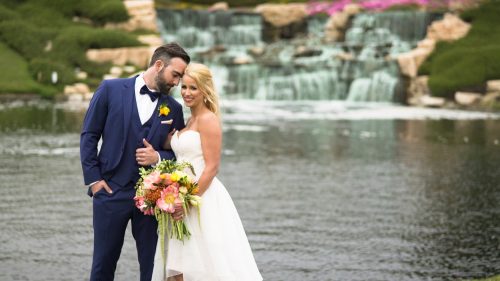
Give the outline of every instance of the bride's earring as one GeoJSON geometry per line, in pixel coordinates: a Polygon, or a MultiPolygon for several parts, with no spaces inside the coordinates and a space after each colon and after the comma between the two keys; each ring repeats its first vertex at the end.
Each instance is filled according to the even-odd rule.
{"type": "Polygon", "coordinates": [[[207,103],[207,99],[205,97],[204,99],[204,103],[206,104],[207,103]]]}

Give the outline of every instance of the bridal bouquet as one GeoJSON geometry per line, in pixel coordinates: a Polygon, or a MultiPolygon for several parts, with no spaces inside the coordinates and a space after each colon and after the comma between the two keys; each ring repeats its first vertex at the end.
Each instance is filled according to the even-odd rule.
{"type": "Polygon", "coordinates": [[[142,168],[139,171],[141,176],[136,185],[136,195],[134,198],[136,207],[142,211],[145,215],[154,215],[158,222],[158,232],[161,237],[162,245],[162,249],[164,249],[164,240],[165,234],[182,241],[186,238],[190,238],[190,233],[183,220],[174,220],[172,216],[175,210],[175,206],[181,204],[186,214],[187,214],[191,205],[197,208],[199,213],[199,206],[201,202],[201,197],[197,195],[199,189],[196,183],[183,170],[188,167],[194,173],[192,165],[186,162],[179,163],[169,160],[163,160],[156,167],[148,169],[142,168]]]}

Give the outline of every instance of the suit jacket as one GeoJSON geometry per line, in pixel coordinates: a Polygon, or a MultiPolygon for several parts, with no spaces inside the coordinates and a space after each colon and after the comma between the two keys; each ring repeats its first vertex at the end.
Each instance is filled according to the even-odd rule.
{"type": "MultiPolygon", "coordinates": [[[[113,171],[119,164],[123,154],[131,118],[135,96],[135,83],[136,77],[131,78],[104,80],[95,92],[90,102],[83,124],[80,142],[80,153],[85,185],[104,179],[109,181],[113,176],[113,171]],[[102,144],[98,152],[98,142],[102,137],[102,144]]],[[[151,129],[146,139],[160,155],[161,159],[173,159],[175,154],[170,150],[163,150],[162,146],[173,126],[178,130],[185,128],[182,107],[173,97],[162,94],[159,99],[153,118],[151,129]],[[166,103],[171,110],[167,116],[159,116],[159,107],[159,106],[166,103]],[[161,121],[166,121],[172,119],[172,124],[161,124],[161,121]]]]}

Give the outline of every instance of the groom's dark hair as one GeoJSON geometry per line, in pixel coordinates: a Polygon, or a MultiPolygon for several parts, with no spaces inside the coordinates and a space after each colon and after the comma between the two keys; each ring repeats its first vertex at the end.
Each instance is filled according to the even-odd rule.
{"type": "Polygon", "coordinates": [[[173,42],[161,46],[156,49],[153,54],[150,62],[149,67],[153,66],[156,61],[159,60],[163,61],[166,65],[169,64],[170,60],[171,59],[176,57],[180,58],[186,62],[186,64],[189,64],[190,60],[189,56],[186,52],[178,43],[173,42]]]}

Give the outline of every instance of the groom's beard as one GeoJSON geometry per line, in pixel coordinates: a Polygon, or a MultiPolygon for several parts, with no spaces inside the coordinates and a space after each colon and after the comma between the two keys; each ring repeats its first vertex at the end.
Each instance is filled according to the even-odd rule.
{"type": "Polygon", "coordinates": [[[168,95],[170,92],[171,88],[172,88],[176,85],[171,85],[167,82],[163,76],[163,73],[164,69],[162,69],[157,75],[155,78],[155,82],[160,93],[168,95]]]}

